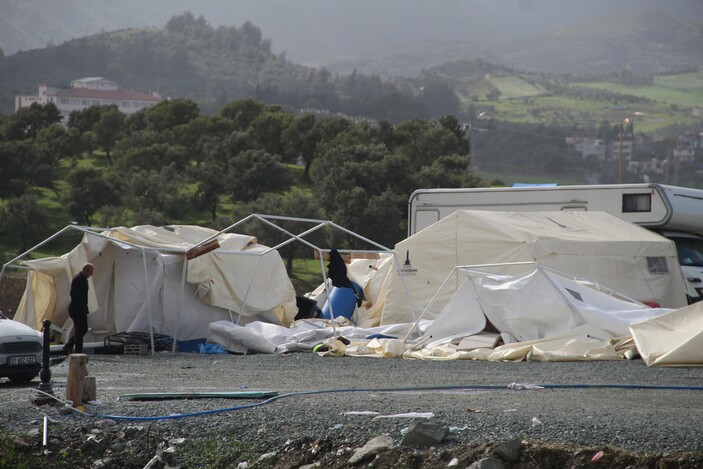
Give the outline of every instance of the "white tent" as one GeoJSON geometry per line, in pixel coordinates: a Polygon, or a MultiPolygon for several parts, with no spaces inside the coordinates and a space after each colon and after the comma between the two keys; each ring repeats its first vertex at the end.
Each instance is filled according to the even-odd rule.
{"type": "Polygon", "coordinates": [[[39,329],[44,319],[48,319],[67,335],[71,325],[67,312],[70,281],[85,262],[93,263],[96,271],[90,279],[88,333],[85,341],[97,341],[119,332],[142,332],[168,335],[182,341],[206,338],[210,322],[226,319],[246,322],[260,320],[288,325],[297,313],[294,290],[278,251],[259,244],[253,236],[226,233],[196,226],[174,226],[163,228],[151,226],[123,227],[101,230],[70,226],[84,232],[82,242],[70,252],[62,256],[22,262],[28,269],[27,287],[14,319],[39,329]]]}
{"type": "Polygon", "coordinates": [[[434,319],[460,287],[456,281],[440,291],[440,287],[454,267],[464,265],[510,263],[538,261],[541,265],[548,266],[583,277],[640,302],[670,308],[679,308],[686,304],[684,284],[674,243],[650,231],[604,212],[498,212],[461,210],[397,244],[395,250],[398,257],[406,261],[401,271],[416,310],[410,311],[396,277],[389,277],[387,296],[381,319],[381,325],[413,322],[437,294],[433,309],[425,313],[425,319],[434,319]]]}

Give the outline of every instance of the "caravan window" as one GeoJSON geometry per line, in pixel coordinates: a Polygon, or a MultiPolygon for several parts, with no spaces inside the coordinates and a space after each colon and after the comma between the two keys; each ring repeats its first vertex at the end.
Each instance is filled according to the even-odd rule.
{"type": "Polygon", "coordinates": [[[633,212],[651,212],[651,194],[647,193],[643,194],[623,194],[622,205],[622,213],[633,212]]]}
{"type": "Polygon", "coordinates": [[[703,240],[697,238],[675,237],[671,238],[675,242],[678,253],[680,265],[685,266],[703,267],[703,240]]]}

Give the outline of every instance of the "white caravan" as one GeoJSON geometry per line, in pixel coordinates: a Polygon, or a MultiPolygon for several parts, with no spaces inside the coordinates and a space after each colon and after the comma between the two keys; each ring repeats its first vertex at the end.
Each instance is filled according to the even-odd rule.
{"type": "Polygon", "coordinates": [[[635,184],[507,187],[493,188],[420,189],[412,193],[409,200],[408,223],[408,237],[458,210],[527,211],[604,211],[659,233],[675,242],[679,255],[679,261],[686,281],[687,295],[690,303],[703,300],[703,190],[650,183],[635,184]]]}

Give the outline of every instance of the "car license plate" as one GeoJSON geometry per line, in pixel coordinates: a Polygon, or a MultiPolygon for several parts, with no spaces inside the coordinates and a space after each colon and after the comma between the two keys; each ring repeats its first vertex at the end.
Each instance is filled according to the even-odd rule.
{"type": "Polygon", "coordinates": [[[36,356],[28,355],[30,356],[14,356],[8,358],[8,364],[11,366],[22,365],[35,364],[36,356]]]}

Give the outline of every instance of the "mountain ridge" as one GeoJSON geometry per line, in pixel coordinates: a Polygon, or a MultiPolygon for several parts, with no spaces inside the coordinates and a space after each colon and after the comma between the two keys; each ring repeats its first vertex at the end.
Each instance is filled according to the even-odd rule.
{"type": "Polygon", "coordinates": [[[378,74],[385,77],[394,76],[412,77],[418,75],[423,69],[458,60],[482,59],[516,69],[538,72],[579,74],[606,73],[628,69],[635,73],[647,74],[683,70],[703,65],[703,23],[686,22],[657,9],[648,9],[626,14],[613,14],[569,28],[564,28],[548,33],[498,41],[448,41],[420,42],[403,47],[396,47],[366,55],[315,64],[326,68],[335,73],[348,73],[354,70],[378,74]]]}

